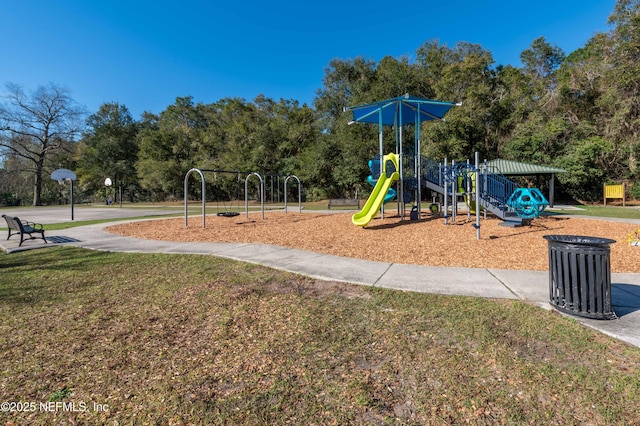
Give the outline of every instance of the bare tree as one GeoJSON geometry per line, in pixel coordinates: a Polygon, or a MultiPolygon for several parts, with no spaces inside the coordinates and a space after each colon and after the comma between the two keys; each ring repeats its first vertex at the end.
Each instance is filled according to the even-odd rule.
{"type": "Polygon", "coordinates": [[[23,158],[29,166],[28,171],[34,174],[33,206],[41,205],[41,196],[43,176],[46,158],[52,153],[58,151],[63,147],[65,142],[73,141],[81,132],[86,111],[71,98],[68,90],[52,83],[39,87],[29,95],[25,94],[21,86],[11,83],[6,84],[7,93],[3,96],[6,102],[0,103],[0,156],[11,154],[23,158]]]}

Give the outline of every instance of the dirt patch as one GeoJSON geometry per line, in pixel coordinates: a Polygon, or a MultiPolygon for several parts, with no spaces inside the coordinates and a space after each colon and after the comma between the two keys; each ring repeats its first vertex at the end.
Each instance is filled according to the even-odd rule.
{"type": "Polygon", "coordinates": [[[592,236],[615,239],[616,243],[611,245],[611,272],[640,272],[640,247],[630,247],[627,241],[628,236],[640,226],[635,224],[570,217],[551,216],[535,219],[530,226],[515,228],[500,226],[501,220],[490,218],[481,220],[480,239],[476,239],[473,215],[470,222],[465,215],[454,223],[444,224],[443,218],[426,216],[418,221],[402,220],[394,214],[375,219],[364,229],[351,223],[351,213],[326,214],[267,212],[264,219],[257,214],[229,217],[207,216],[206,228],[202,229],[200,217],[192,217],[187,228],[183,218],[142,221],[112,226],[106,229],[114,234],[147,239],[192,242],[229,242],[269,244],[361,259],[396,263],[439,266],[535,270],[548,270],[548,257],[547,242],[542,236],[551,234],[592,236]]]}

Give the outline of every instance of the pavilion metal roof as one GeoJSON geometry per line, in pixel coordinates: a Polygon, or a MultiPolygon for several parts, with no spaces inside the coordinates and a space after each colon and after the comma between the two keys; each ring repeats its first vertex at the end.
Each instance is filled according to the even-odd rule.
{"type": "Polygon", "coordinates": [[[555,174],[567,172],[564,169],[538,165],[502,159],[496,159],[486,162],[487,166],[491,168],[497,169],[498,172],[503,175],[518,175],[522,176],[529,175],[555,174]]]}

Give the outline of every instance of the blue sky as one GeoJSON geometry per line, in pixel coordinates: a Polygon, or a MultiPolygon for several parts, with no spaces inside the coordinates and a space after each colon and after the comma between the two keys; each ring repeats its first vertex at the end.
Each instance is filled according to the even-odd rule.
{"type": "Polygon", "coordinates": [[[0,92],[4,93],[6,82],[17,83],[29,91],[51,82],[68,88],[73,98],[93,113],[105,102],[118,102],[127,106],[136,120],[144,110],[159,114],[179,96],[192,96],[196,102],[211,103],[226,97],[241,97],[251,102],[259,93],[274,99],[292,99],[311,104],[317,89],[321,88],[325,69],[333,58],[348,59],[360,57],[377,61],[386,56],[412,56],[425,41],[436,39],[450,46],[460,41],[475,43],[492,52],[497,64],[520,65],[519,54],[541,35],[568,53],[580,47],[597,32],[608,31],[607,21],[616,0],[539,0],[535,2],[514,0],[387,1],[371,0],[366,2],[327,0],[320,2],[265,1],[123,0],[0,0],[0,92]]]}

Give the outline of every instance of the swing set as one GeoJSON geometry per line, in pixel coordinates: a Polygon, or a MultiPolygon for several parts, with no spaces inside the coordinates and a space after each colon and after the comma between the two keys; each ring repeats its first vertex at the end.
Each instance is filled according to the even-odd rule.
{"type": "MultiPolygon", "coordinates": [[[[188,183],[190,175],[197,172],[201,179],[202,209],[202,228],[206,228],[206,181],[204,173],[209,172],[214,173],[214,181],[217,180],[217,174],[233,174],[237,175],[236,184],[236,201],[238,202],[237,211],[233,211],[228,207],[226,202],[223,201],[225,210],[221,212],[219,205],[219,199],[216,197],[217,216],[226,217],[234,217],[239,215],[240,205],[239,207],[241,175],[246,175],[244,192],[245,196],[245,215],[248,219],[249,210],[248,195],[248,184],[251,177],[256,176],[259,180],[259,197],[261,205],[261,210],[262,220],[264,216],[265,185],[263,176],[256,172],[248,172],[224,170],[212,169],[203,169],[193,168],[186,173],[184,180],[184,209],[185,227],[188,227],[188,183]]],[[[301,199],[301,183],[298,177],[294,175],[287,175],[284,181],[284,212],[287,213],[287,184],[289,179],[292,178],[296,180],[298,184],[298,204],[299,212],[302,212],[301,199]]],[[[267,175],[271,177],[276,175],[267,175]]]]}
{"type": "MultiPolygon", "coordinates": [[[[216,196],[216,204],[217,216],[226,217],[234,217],[240,215],[240,206],[239,202],[240,198],[240,180],[241,172],[235,172],[236,175],[237,175],[236,184],[236,194],[235,198],[237,203],[236,210],[231,210],[227,205],[226,201],[223,200],[222,202],[224,206],[224,211],[220,211],[219,202],[220,197],[216,196]]],[[[214,174],[214,182],[217,182],[217,177],[218,173],[234,173],[231,171],[215,171],[214,174]]]]}

